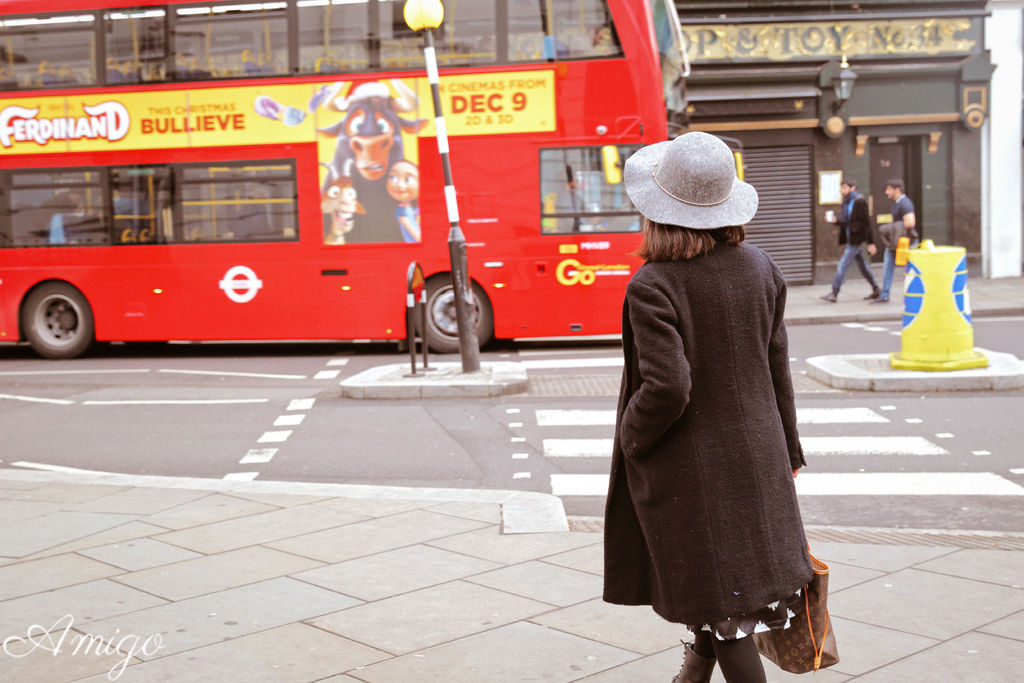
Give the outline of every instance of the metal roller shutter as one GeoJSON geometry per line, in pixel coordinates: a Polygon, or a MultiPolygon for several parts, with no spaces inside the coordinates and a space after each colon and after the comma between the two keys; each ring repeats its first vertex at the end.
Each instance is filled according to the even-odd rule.
{"type": "Polygon", "coordinates": [[[759,205],[756,215],[747,225],[747,240],[768,252],[780,268],[789,284],[810,284],[813,279],[812,206],[813,196],[811,148],[807,146],[786,146],[782,147],[750,148],[744,150],[745,179],[756,188],[759,196],[759,205]]]}

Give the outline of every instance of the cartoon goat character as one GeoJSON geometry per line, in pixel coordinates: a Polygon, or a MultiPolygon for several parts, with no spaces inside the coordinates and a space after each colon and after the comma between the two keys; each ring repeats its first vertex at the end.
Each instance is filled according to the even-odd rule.
{"type": "Polygon", "coordinates": [[[351,176],[337,174],[331,165],[321,164],[328,169],[328,178],[321,200],[321,209],[323,214],[329,218],[325,225],[324,238],[324,244],[339,245],[346,243],[346,235],[354,228],[354,214],[365,214],[365,209],[358,200],[356,191],[353,186],[351,176]]]}

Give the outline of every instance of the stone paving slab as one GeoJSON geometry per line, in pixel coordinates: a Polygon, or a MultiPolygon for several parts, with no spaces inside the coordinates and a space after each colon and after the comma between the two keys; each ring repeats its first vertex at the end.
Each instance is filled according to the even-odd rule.
{"type": "Polygon", "coordinates": [[[181,600],[287,575],[321,566],[320,562],[259,546],[252,546],[218,554],[185,560],[116,576],[114,580],[171,601],[181,600]]]}
{"type": "Polygon", "coordinates": [[[601,577],[591,574],[538,561],[529,561],[476,575],[465,579],[471,582],[501,590],[532,599],[563,607],[600,597],[603,587],[603,581],[601,577]]]}
{"type": "Polygon", "coordinates": [[[973,579],[979,581],[994,583],[1017,589],[1024,588],[1024,554],[968,549],[964,549],[917,565],[918,569],[937,572],[953,576],[973,579]]]}
{"type": "Polygon", "coordinates": [[[599,598],[558,610],[548,612],[530,620],[549,627],[572,633],[622,649],[642,654],[653,654],[678,645],[680,640],[686,638],[688,631],[681,625],[667,622],[646,606],[626,606],[609,604],[599,598]]]}
{"type": "Polygon", "coordinates": [[[541,680],[552,683],[575,681],[588,675],[636,658],[636,654],[532,623],[519,622],[371,666],[356,673],[359,679],[375,683],[394,683],[400,681],[447,683],[516,683],[541,680]]]}
{"type": "Polygon", "coordinates": [[[933,647],[890,664],[884,668],[866,674],[856,680],[868,683],[934,683],[938,681],[983,681],[995,683],[1012,683],[1021,679],[1022,663],[1024,659],[1024,643],[979,633],[967,633],[957,638],[941,643],[933,647]]]}
{"type": "Polygon", "coordinates": [[[38,517],[32,517],[14,522],[6,522],[0,526],[0,547],[5,552],[17,556],[23,556],[42,551],[75,540],[86,534],[91,534],[117,527],[131,520],[123,515],[57,510],[38,517]]]}
{"type": "Polygon", "coordinates": [[[64,587],[110,576],[122,572],[117,568],[85,557],[74,555],[64,555],[54,557],[11,564],[0,567],[0,601],[64,587]]]}
{"type": "Polygon", "coordinates": [[[136,521],[130,521],[97,533],[84,536],[30,555],[20,558],[24,560],[56,556],[75,551],[98,547],[130,540],[139,539],[164,533],[166,529],[142,522],[136,521]]]}
{"type": "Polygon", "coordinates": [[[448,583],[377,601],[311,620],[313,625],[394,654],[404,654],[491,629],[497,626],[521,620],[552,609],[549,605],[462,581],[448,583]]]}
{"type": "MultiPolygon", "coordinates": [[[[107,638],[118,631],[122,634],[134,634],[144,639],[155,634],[162,635],[163,647],[156,655],[162,657],[319,616],[359,604],[357,600],[289,578],[279,578],[153,607],[81,625],[88,633],[107,638]]],[[[139,657],[148,660],[154,657],[139,657]]]]}
{"type": "Polygon", "coordinates": [[[989,623],[976,629],[981,632],[1024,641],[1024,609],[1005,618],[989,623]]]}
{"type": "Polygon", "coordinates": [[[263,512],[269,512],[280,508],[276,506],[250,500],[238,496],[213,493],[154,514],[147,515],[147,522],[173,530],[178,530],[233,519],[263,512]]]}
{"type": "Polygon", "coordinates": [[[488,529],[483,529],[441,539],[430,543],[435,546],[471,555],[503,564],[512,564],[559,553],[582,546],[601,542],[601,535],[575,532],[535,534],[517,536],[499,535],[488,529]]]}
{"type": "Polygon", "coordinates": [[[428,587],[495,569],[501,566],[496,563],[424,545],[419,544],[354,559],[295,574],[295,578],[367,601],[372,601],[428,587]]]}
{"type": "Polygon", "coordinates": [[[131,572],[190,559],[202,557],[200,554],[147,538],[140,538],[95,548],[79,550],[81,554],[131,572]]]}

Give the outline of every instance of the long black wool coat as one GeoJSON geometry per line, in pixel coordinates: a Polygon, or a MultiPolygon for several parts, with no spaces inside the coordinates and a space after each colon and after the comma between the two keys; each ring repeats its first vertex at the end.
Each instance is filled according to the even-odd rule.
{"type": "Polygon", "coordinates": [[[618,406],[609,493],[606,506],[604,600],[615,604],[648,605],[671,622],[699,625],[755,611],[798,590],[812,575],[791,471],[805,464],[798,437],[786,331],[782,320],[787,290],[782,274],[766,253],[753,246],[720,244],[704,255],[688,261],[645,263],[627,286],[623,315],[624,374],[618,406]]]}

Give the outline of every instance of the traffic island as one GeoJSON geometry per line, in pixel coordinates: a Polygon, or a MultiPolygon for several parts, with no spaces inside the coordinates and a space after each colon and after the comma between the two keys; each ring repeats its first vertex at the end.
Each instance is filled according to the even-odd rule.
{"type": "Polygon", "coordinates": [[[890,362],[890,354],[859,354],[818,356],[807,359],[809,377],[835,388],[847,390],[889,392],[922,392],[1008,390],[1024,388],[1024,363],[1011,354],[976,349],[987,357],[989,362],[987,367],[960,370],[938,371],[907,370],[893,368],[890,362]]]}
{"type": "Polygon", "coordinates": [[[421,369],[414,375],[410,375],[410,364],[394,364],[375,367],[357,374],[340,382],[342,397],[358,399],[411,399],[434,398],[484,398],[526,392],[528,385],[526,369],[522,364],[509,362],[482,363],[479,371],[464,374],[461,363],[432,363],[427,373],[421,369]]]}

